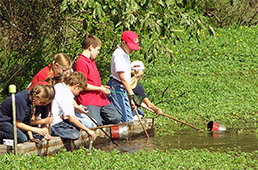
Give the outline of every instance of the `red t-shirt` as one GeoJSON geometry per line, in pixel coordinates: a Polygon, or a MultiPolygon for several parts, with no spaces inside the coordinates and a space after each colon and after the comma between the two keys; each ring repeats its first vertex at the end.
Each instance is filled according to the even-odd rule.
{"type": "MultiPolygon", "coordinates": [[[[101,87],[101,81],[99,73],[96,65],[94,60],[92,60],[81,54],[77,60],[74,66],[74,70],[77,71],[84,73],[87,79],[87,83],[91,85],[101,87]]],[[[91,105],[101,107],[110,104],[109,100],[108,100],[104,94],[98,91],[90,91],[84,90],[86,91],[82,91],[76,98],[76,102],[79,104],[86,105],[91,105]]]]}
{"type": "Polygon", "coordinates": [[[53,72],[51,76],[50,74],[50,71],[51,65],[50,63],[49,65],[45,67],[35,75],[28,90],[32,89],[35,85],[40,84],[41,84],[45,85],[49,83],[41,82],[45,80],[50,76],[54,77],[55,74],[53,72]]]}

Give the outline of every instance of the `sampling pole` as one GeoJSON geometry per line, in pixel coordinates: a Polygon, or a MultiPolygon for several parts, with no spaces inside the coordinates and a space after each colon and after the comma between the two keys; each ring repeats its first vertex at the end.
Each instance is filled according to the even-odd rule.
{"type": "Polygon", "coordinates": [[[14,153],[16,156],[17,152],[17,133],[16,118],[16,113],[15,100],[16,86],[14,85],[10,85],[9,88],[9,92],[11,93],[12,101],[13,121],[13,125],[14,141],[14,153]]]}

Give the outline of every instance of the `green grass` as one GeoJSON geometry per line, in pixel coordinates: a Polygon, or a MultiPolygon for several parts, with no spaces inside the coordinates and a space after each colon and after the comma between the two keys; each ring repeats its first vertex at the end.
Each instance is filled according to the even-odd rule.
{"type": "MultiPolygon", "coordinates": [[[[154,103],[162,100],[162,95],[164,90],[168,87],[163,99],[176,98],[158,105],[164,112],[179,119],[189,123],[195,124],[202,129],[209,120],[217,121],[233,127],[235,123],[249,123],[258,121],[257,106],[258,97],[257,78],[258,32],[257,27],[250,28],[244,27],[237,29],[225,29],[217,30],[217,34],[216,38],[203,39],[201,43],[193,40],[180,45],[166,44],[172,51],[172,56],[164,56],[160,55],[155,62],[155,67],[151,63],[146,65],[146,73],[141,81],[146,89],[147,95],[154,103]],[[186,92],[182,97],[175,98],[184,92],[186,92]]],[[[168,119],[157,118],[158,124],[167,131],[168,119]]],[[[172,126],[171,130],[177,128],[172,126]]]]}
{"type": "Polygon", "coordinates": [[[94,149],[92,155],[88,155],[88,149],[82,149],[72,152],[62,151],[56,155],[49,157],[38,157],[34,155],[19,157],[12,155],[7,155],[2,157],[0,163],[2,169],[48,169],[139,169],[143,170],[158,169],[251,169],[258,168],[257,158],[258,152],[248,153],[243,153],[237,148],[229,150],[226,153],[218,151],[214,152],[204,149],[199,150],[195,149],[188,150],[172,149],[165,152],[162,152],[158,150],[148,150],[137,152],[131,154],[127,153],[122,153],[115,151],[109,153],[94,149]]]}
{"type": "MultiPolygon", "coordinates": [[[[182,44],[173,45],[168,39],[165,46],[170,49],[170,56],[165,53],[160,53],[152,62],[147,63],[145,58],[141,52],[137,52],[132,59],[144,60],[146,68],[146,73],[141,81],[145,88],[148,97],[155,103],[159,102],[163,99],[168,100],[158,105],[165,113],[200,128],[205,128],[208,121],[212,120],[223,124],[227,127],[233,128],[237,126],[253,123],[257,123],[258,117],[257,111],[258,91],[257,83],[258,28],[242,27],[238,29],[227,28],[216,30],[217,34],[216,38],[207,38],[203,35],[200,43],[193,39],[182,44]],[[167,87],[170,87],[166,90],[162,99],[162,94],[167,87]]],[[[1,157],[0,162],[1,169],[258,169],[257,159],[258,152],[256,151],[249,153],[241,152],[241,148],[232,148],[231,150],[223,151],[200,149],[183,150],[177,149],[173,149],[162,152],[158,150],[148,150],[130,154],[116,151],[109,153],[94,149],[92,155],[88,156],[88,149],[81,149],[77,151],[69,152],[63,151],[52,157],[20,156],[6,155],[1,157]]],[[[190,128],[168,118],[159,116],[149,112],[146,112],[147,117],[155,117],[156,134],[160,134],[190,128]]],[[[147,49],[154,41],[142,40],[147,49]]],[[[252,133],[258,133],[257,130],[252,133]]]]}

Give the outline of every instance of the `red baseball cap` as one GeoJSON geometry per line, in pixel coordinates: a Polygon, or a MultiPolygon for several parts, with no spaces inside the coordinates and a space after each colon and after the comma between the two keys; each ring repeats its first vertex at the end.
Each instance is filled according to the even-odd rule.
{"type": "Polygon", "coordinates": [[[124,31],[121,37],[121,39],[125,41],[130,49],[133,50],[140,50],[139,45],[139,39],[136,33],[132,31],[124,31]]]}

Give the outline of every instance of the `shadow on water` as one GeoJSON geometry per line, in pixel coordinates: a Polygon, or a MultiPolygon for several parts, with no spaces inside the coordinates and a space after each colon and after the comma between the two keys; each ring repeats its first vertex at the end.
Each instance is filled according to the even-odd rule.
{"type": "Polygon", "coordinates": [[[127,152],[131,153],[147,149],[153,150],[156,149],[163,151],[169,150],[173,148],[180,149],[191,149],[195,148],[200,149],[221,150],[227,150],[228,148],[232,148],[236,147],[240,148],[244,152],[250,152],[258,150],[258,133],[250,133],[250,131],[257,131],[256,127],[251,129],[228,129],[225,131],[218,131],[214,132],[206,131],[200,132],[194,131],[188,130],[190,131],[181,131],[176,133],[170,134],[156,135],[148,140],[144,135],[140,138],[129,140],[123,140],[117,141],[119,148],[112,144],[95,148],[101,148],[104,151],[110,151],[117,150],[121,152],[127,152]]]}

